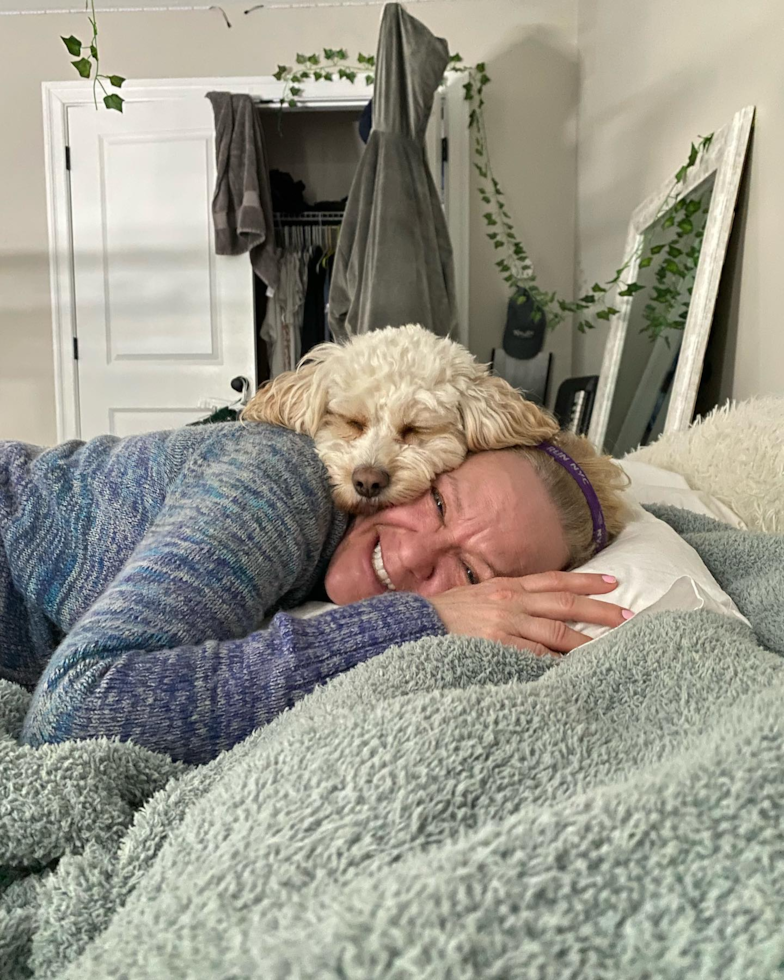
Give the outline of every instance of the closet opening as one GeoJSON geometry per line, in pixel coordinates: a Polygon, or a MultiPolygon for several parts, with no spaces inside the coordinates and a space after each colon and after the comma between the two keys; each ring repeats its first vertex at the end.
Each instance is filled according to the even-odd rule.
{"type": "Polygon", "coordinates": [[[358,127],[365,104],[349,104],[344,101],[333,105],[303,106],[281,109],[278,103],[259,103],[258,110],[264,135],[272,194],[276,244],[279,250],[281,278],[274,296],[268,298],[263,282],[254,276],[254,310],[257,375],[259,383],[293,368],[303,355],[318,343],[330,340],[327,306],[332,267],[341,222],[351,184],[364,147],[358,127]]]}

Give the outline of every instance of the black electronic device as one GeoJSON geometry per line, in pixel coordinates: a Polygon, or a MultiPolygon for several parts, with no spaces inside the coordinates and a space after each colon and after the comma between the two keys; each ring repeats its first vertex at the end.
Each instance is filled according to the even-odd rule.
{"type": "Polygon", "coordinates": [[[599,379],[597,375],[593,375],[568,379],[562,382],[558,390],[554,410],[555,415],[561,427],[580,435],[587,434],[594,404],[599,379]]]}

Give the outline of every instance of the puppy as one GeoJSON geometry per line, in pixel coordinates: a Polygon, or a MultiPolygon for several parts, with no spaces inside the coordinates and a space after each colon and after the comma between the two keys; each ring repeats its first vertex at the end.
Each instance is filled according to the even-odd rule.
{"type": "Polygon", "coordinates": [[[245,408],[242,419],[274,423],[311,436],[329,474],[337,507],[352,513],[368,513],[382,507],[414,500],[427,490],[437,475],[459,466],[468,452],[537,444],[555,435],[559,427],[552,417],[521,395],[505,381],[492,375],[461,345],[433,334],[418,325],[411,324],[358,335],[344,345],[325,343],[311,350],[294,371],[281,374],[259,390],[245,408]]]}

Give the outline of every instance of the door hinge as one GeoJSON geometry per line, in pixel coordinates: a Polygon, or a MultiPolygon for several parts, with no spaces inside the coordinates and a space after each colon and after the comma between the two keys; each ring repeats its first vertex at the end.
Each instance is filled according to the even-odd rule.
{"type": "Polygon", "coordinates": [[[441,141],[441,154],[442,162],[448,162],[448,137],[443,137],[441,141]]]}
{"type": "Polygon", "coordinates": [[[72,339],[73,341],[73,358],[78,361],[79,355],[78,338],[74,335],[72,339]]]}
{"type": "Polygon", "coordinates": [[[70,146],[66,145],[65,150],[65,166],[67,171],[71,171],[71,165],[70,146]]]}

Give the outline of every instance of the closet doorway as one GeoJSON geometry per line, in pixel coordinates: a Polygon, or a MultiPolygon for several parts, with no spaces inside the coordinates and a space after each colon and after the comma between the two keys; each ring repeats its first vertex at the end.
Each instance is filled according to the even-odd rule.
{"type": "MultiPolygon", "coordinates": [[[[362,148],[356,124],[373,91],[344,81],[306,87],[297,109],[278,109],[284,86],[274,79],[265,77],[138,81],[124,85],[124,114],[94,109],[90,82],[47,83],[43,85],[58,440],[89,437],[108,432],[122,435],[183,425],[236,400],[244,378],[252,391],[270,373],[260,334],[266,313],[263,285],[258,289],[247,256],[228,257],[215,255],[210,207],[215,183],[214,121],[207,91],[246,92],[258,100],[265,130],[270,167],[305,184],[305,203],[322,205],[296,222],[285,212],[275,219],[279,240],[316,240],[319,225],[339,222],[339,204],[346,195],[362,148]]],[[[441,195],[454,248],[461,340],[467,341],[469,161],[467,115],[459,76],[438,94],[427,136],[428,158],[441,195]]]]}

